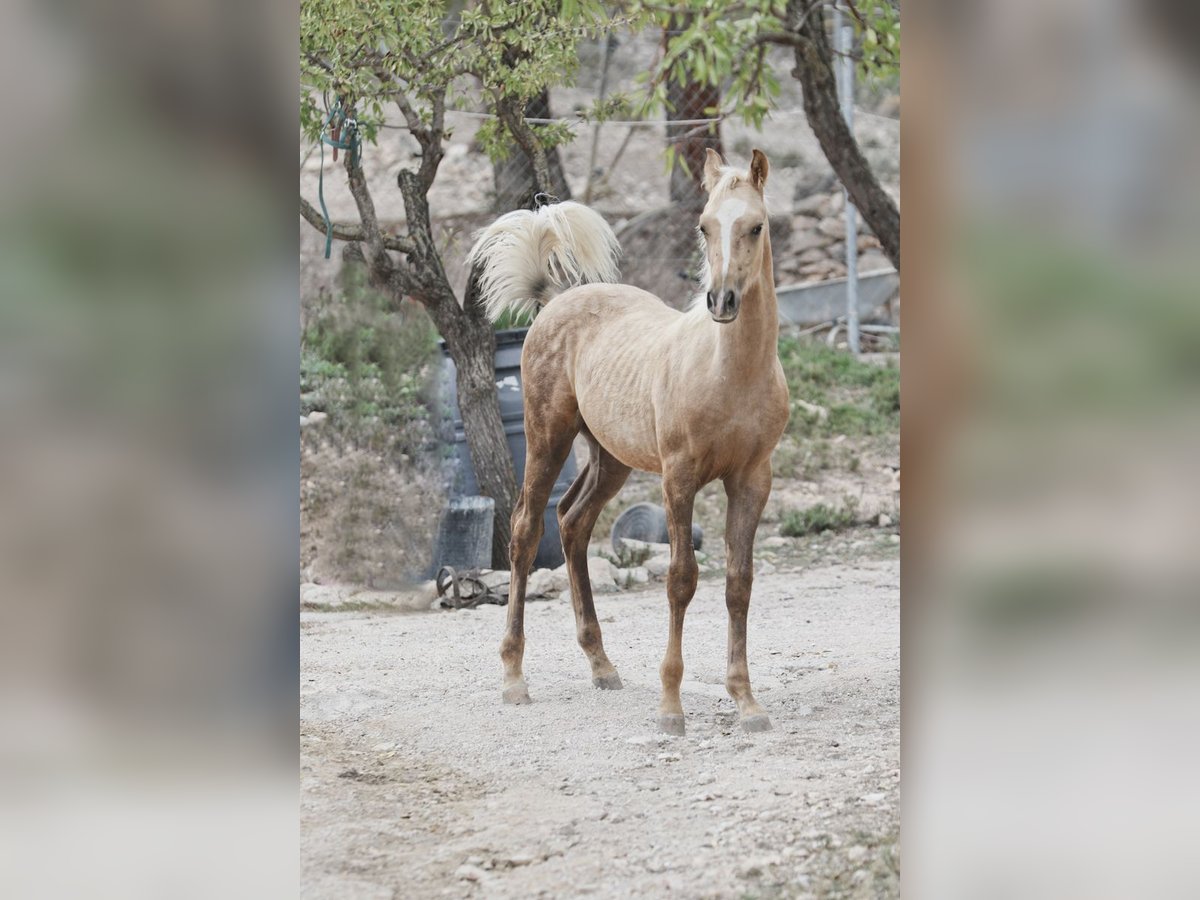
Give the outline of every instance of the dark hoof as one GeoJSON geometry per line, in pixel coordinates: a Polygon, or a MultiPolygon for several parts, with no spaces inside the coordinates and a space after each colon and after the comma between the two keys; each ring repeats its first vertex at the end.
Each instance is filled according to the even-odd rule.
{"type": "Polygon", "coordinates": [[[763,713],[741,718],[741,724],[744,731],[749,732],[763,732],[772,730],[772,725],[767,714],[763,713]]]}
{"type": "Polygon", "coordinates": [[[531,699],[526,686],[523,682],[515,685],[511,685],[503,689],[503,700],[505,704],[522,705],[531,703],[531,699]]]}
{"type": "Polygon", "coordinates": [[[593,676],[592,682],[595,687],[604,690],[619,690],[623,688],[622,682],[617,672],[613,671],[612,673],[600,676],[593,676]]]}
{"type": "Polygon", "coordinates": [[[681,736],[685,735],[685,720],[683,714],[664,714],[659,716],[658,721],[658,726],[661,731],[665,733],[677,736],[681,736]]]}

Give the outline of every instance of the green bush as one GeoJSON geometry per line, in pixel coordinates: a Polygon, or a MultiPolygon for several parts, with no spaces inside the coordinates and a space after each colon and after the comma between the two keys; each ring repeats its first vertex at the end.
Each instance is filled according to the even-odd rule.
{"type": "Polygon", "coordinates": [[[899,369],[894,364],[880,365],[861,361],[847,352],[830,348],[824,342],[801,339],[784,335],[779,340],[779,355],[793,401],[801,400],[825,409],[826,415],[794,404],[788,428],[789,433],[797,437],[818,437],[845,434],[851,436],[884,434],[898,430],[900,405],[899,369]]]}
{"type": "Polygon", "coordinates": [[[858,508],[856,499],[848,497],[844,499],[842,507],[833,507],[821,502],[802,510],[787,510],[781,519],[780,534],[787,537],[798,537],[828,531],[841,531],[854,527],[857,523],[858,508]]]}
{"type": "Polygon", "coordinates": [[[324,432],[334,434],[347,444],[394,458],[419,453],[432,442],[432,409],[438,356],[436,330],[422,308],[415,306],[398,311],[389,308],[386,298],[368,287],[358,266],[345,266],[339,297],[326,294],[313,303],[301,340],[301,412],[323,411],[330,416],[324,432]]]}

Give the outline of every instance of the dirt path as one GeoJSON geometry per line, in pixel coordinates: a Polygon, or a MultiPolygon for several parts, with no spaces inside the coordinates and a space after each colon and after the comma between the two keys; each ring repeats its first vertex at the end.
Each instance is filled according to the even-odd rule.
{"type": "Polygon", "coordinates": [[[654,732],[659,662],[667,634],[667,606],[662,588],[596,597],[607,648],[625,683],[623,692],[593,690],[566,599],[528,604],[525,669],[534,703],[522,708],[500,704],[498,647],[504,610],[498,607],[443,613],[304,613],[302,617],[302,860],[306,898],[546,897],[655,898],[893,897],[898,895],[899,708],[899,562],[893,560],[759,576],[750,615],[750,659],[756,694],[773,717],[773,733],[742,735],[723,685],[726,625],[722,580],[704,580],[689,611],[685,636],[687,737],[670,739],[654,732]]]}

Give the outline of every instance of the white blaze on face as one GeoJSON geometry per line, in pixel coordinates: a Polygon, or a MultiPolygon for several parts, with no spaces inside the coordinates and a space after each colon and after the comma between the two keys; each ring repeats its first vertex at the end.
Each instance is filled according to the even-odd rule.
{"type": "Polygon", "coordinates": [[[717,211],[717,216],[721,233],[722,259],[722,286],[727,275],[730,261],[733,227],[738,218],[747,210],[747,203],[740,199],[730,197],[723,202],[717,211]]]}

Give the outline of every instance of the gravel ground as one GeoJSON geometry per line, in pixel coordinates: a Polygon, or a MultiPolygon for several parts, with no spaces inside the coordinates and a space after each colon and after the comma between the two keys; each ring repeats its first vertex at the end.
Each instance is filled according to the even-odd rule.
{"type": "Polygon", "coordinates": [[[764,575],[757,578],[750,616],[750,664],[756,695],[773,717],[774,732],[743,735],[723,684],[726,629],[722,579],[704,579],[689,610],[685,637],[687,737],[672,739],[653,730],[659,691],[658,668],[667,635],[667,606],[662,586],[596,598],[608,651],[626,684],[622,692],[593,690],[567,599],[528,604],[525,670],[534,704],[521,707],[501,705],[498,648],[504,614],[502,607],[439,613],[311,612],[302,613],[302,863],[306,898],[541,897],[656,898],[895,897],[899,892],[899,562],[892,559],[764,575]]]}

